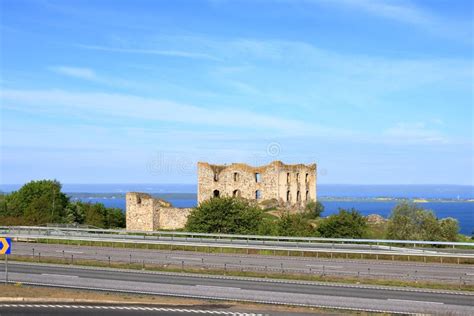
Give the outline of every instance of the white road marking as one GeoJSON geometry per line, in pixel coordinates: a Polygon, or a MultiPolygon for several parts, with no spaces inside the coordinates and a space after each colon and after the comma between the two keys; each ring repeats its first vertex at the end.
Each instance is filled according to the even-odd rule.
{"type": "Polygon", "coordinates": [[[339,266],[323,265],[305,265],[308,267],[324,268],[335,269],[342,269],[343,267],[344,266],[339,266]]]}
{"type": "Polygon", "coordinates": [[[195,258],[179,257],[170,257],[170,259],[181,260],[186,260],[197,261],[201,261],[203,260],[199,258],[195,258]]]}
{"type": "Polygon", "coordinates": [[[408,303],[406,302],[413,303],[417,303],[434,304],[442,305],[445,303],[440,302],[424,301],[409,300],[397,299],[386,299],[389,301],[403,302],[408,303]]]}
{"type": "Polygon", "coordinates": [[[79,276],[71,275],[55,274],[41,274],[44,276],[60,277],[78,278],[79,278],[79,276]]]}
{"type": "Polygon", "coordinates": [[[212,286],[200,285],[196,285],[196,287],[209,289],[226,290],[241,290],[241,288],[231,287],[212,286]]]}
{"type": "MultiPolygon", "coordinates": [[[[71,251],[65,250],[64,253],[75,254],[82,254],[85,252],[77,251],[71,251]]],[[[63,253],[63,251],[57,250],[55,251],[58,253],[63,253]]]]}

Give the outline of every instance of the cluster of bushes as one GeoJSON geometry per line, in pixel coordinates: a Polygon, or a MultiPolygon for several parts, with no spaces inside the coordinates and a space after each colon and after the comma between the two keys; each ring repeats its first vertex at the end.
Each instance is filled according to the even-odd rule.
{"type": "Polygon", "coordinates": [[[0,223],[3,225],[39,225],[51,223],[70,224],[83,224],[90,225],[102,228],[114,228],[125,227],[125,217],[121,209],[115,208],[108,208],[99,203],[95,204],[85,203],[78,201],[70,201],[69,197],[61,191],[62,186],[58,181],[52,180],[42,180],[38,181],[32,181],[24,185],[20,189],[9,194],[0,196],[0,223]]]}
{"type": "Polygon", "coordinates": [[[402,202],[393,209],[388,222],[386,236],[388,239],[403,240],[421,240],[444,241],[455,241],[458,239],[459,225],[457,219],[449,218],[438,219],[433,212],[422,208],[415,204],[410,204],[406,202],[402,202]]]}
{"type": "Polygon", "coordinates": [[[265,212],[257,205],[245,199],[226,197],[212,198],[202,203],[191,212],[186,226],[186,230],[195,232],[212,233],[243,234],[290,236],[310,236],[359,238],[364,236],[367,226],[365,218],[355,210],[346,210],[342,209],[336,214],[324,219],[319,218],[325,207],[319,202],[308,203],[304,212],[295,214],[283,211],[280,217],[272,216],[265,212]]]}
{"type": "MultiPolygon", "coordinates": [[[[319,202],[312,202],[307,205],[304,212],[295,214],[284,211],[277,217],[264,212],[258,205],[243,199],[228,197],[212,198],[202,203],[192,211],[186,226],[186,230],[195,232],[212,233],[243,234],[316,237],[337,238],[365,238],[369,236],[372,228],[365,217],[355,209],[339,209],[339,213],[323,218],[319,217],[324,210],[323,205],[319,202]]],[[[437,219],[433,212],[421,208],[414,204],[402,203],[394,208],[388,222],[384,224],[384,230],[383,237],[401,240],[433,240],[454,241],[458,239],[459,226],[457,221],[451,218],[437,219]]]]}

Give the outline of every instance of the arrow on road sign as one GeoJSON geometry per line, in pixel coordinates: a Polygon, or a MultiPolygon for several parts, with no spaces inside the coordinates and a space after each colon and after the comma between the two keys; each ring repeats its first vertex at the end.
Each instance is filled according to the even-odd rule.
{"type": "Polygon", "coordinates": [[[0,254],[10,254],[11,252],[11,238],[0,238],[0,254]]]}

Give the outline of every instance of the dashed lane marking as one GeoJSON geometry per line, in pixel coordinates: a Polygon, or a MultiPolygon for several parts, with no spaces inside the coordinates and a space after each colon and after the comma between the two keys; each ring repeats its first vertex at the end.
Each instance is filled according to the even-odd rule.
{"type": "Polygon", "coordinates": [[[74,309],[95,309],[114,310],[118,310],[143,311],[166,312],[196,313],[205,314],[225,315],[229,315],[254,316],[263,316],[263,314],[250,313],[236,312],[213,310],[188,309],[172,308],[151,307],[131,306],[108,306],[86,305],[82,305],[42,304],[0,304],[0,308],[44,308],[67,309],[73,308],[74,309]]]}

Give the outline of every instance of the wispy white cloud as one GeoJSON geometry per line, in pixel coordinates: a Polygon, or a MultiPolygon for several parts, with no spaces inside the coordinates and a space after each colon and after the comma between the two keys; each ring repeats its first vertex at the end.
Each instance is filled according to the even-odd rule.
{"type": "Polygon", "coordinates": [[[96,116],[101,118],[114,117],[153,121],[159,121],[199,125],[204,126],[221,126],[241,128],[251,128],[255,130],[272,130],[277,133],[298,135],[299,134],[321,132],[328,132],[329,129],[289,118],[282,118],[268,114],[264,114],[231,108],[223,107],[219,109],[201,107],[164,100],[143,97],[132,95],[105,93],[82,93],[59,90],[3,90],[0,96],[3,107],[22,111],[56,113],[64,113],[65,109],[77,116],[96,116]]]}
{"type": "Polygon", "coordinates": [[[471,42],[472,38],[472,21],[448,20],[431,12],[410,0],[302,0],[302,2],[316,3],[339,8],[353,10],[358,10],[374,16],[410,25],[424,29],[434,34],[445,36],[471,42]]]}
{"type": "Polygon", "coordinates": [[[389,128],[384,131],[384,135],[387,140],[391,140],[400,141],[406,143],[446,143],[449,141],[447,137],[443,135],[440,131],[429,125],[425,122],[399,122],[394,126],[389,128]]]}
{"type": "Polygon", "coordinates": [[[83,49],[108,52],[119,53],[140,54],[149,55],[158,55],[163,56],[183,58],[198,59],[203,59],[207,60],[218,61],[219,59],[212,55],[203,53],[186,51],[178,50],[166,50],[156,49],[134,48],[129,47],[125,48],[114,47],[95,45],[86,45],[80,44],[76,46],[83,49]]]}
{"type": "Polygon", "coordinates": [[[73,67],[69,66],[54,66],[49,68],[51,69],[51,70],[59,74],[60,74],[76,78],[95,81],[99,80],[99,78],[94,70],[93,70],[89,68],[73,67]]]}

